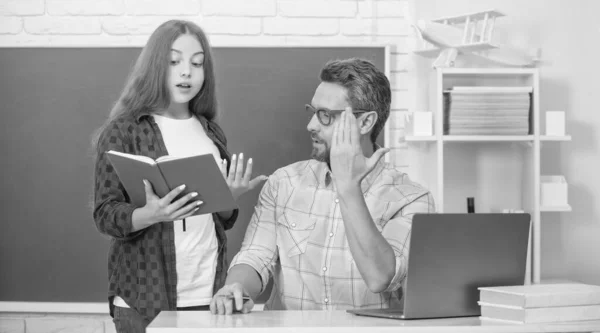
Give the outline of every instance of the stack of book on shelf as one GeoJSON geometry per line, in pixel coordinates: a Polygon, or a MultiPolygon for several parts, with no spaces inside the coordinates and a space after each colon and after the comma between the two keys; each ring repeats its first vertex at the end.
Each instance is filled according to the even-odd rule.
{"type": "Polygon", "coordinates": [[[483,86],[456,86],[444,91],[444,134],[449,135],[526,135],[530,134],[530,120],[532,87],[524,86],[501,87],[483,86]]]}
{"type": "Polygon", "coordinates": [[[538,284],[515,286],[480,287],[480,307],[482,320],[498,320],[525,324],[596,320],[600,320],[600,286],[576,283],[559,283],[555,284],[538,284]]]}

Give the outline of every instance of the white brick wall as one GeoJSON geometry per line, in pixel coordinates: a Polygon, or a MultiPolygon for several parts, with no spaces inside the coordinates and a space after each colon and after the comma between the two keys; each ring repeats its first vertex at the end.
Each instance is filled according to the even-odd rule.
{"type": "Polygon", "coordinates": [[[100,20],[98,17],[76,17],[40,16],[24,17],[24,31],[28,34],[37,35],[35,34],[46,35],[69,35],[76,31],[78,35],[98,35],[102,33],[102,28],[100,20]]]}
{"type": "Polygon", "coordinates": [[[202,14],[205,16],[217,15],[226,16],[257,17],[269,17],[276,16],[277,12],[277,3],[273,0],[204,0],[201,5],[202,7],[202,14]]]}
{"type": "Polygon", "coordinates": [[[40,15],[44,15],[45,11],[45,0],[2,0],[0,3],[0,16],[21,16],[40,15]]]}
{"type": "Polygon", "coordinates": [[[10,16],[8,17],[3,17],[1,22],[0,23],[0,34],[4,34],[11,35],[19,34],[22,31],[23,27],[23,18],[21,17],[14,16],[10,16]]]}
{"type": "Polygon", "coordinates": [[[201,0],[124,0],[125,4],[125,14],[133,16],[156,15],[160,16],[169,15],[196,16],[200,14],[201,0]]]}
{"type": "Polygon", "coordinates": [[[113,15],[123,15],[125,12],[124,0],[96,0],[92,1],[70,0],[46,0],[46,10],[49,16],[81,16],[90,15],[95,16],[102,15],[106,16],[113,15]]]}
{"type": "Polygon", "coordinates": [[[302,1],[294,0],[289,1],[285,0],[280,0],[278,3],[278,14],[283,17],[330,17],[334,18],[345,17],[355,17],[357,14],[357,7],[358,1],[347,1],[325,0],[306,0],[302,1]]]}

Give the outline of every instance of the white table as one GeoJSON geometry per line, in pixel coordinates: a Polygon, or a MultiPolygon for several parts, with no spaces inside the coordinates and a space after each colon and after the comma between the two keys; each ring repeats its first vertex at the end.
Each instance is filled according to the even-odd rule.
{"type": "Polygon", "coordinates": [[[248,314],[235,314],[230,316],[214,315],[207,311],[164,311],[159,314],[146,330],[147,333],[189,333],[193,332],[212,333],[285,333],[290,332],[307,333],[334,333],[363,332],[367,333],[388,332],[474,333],[574,332],[600,332],[600,321],[570,322],[547,324],[516,324],[493,321],[481,320],[477,317],[470,317],[446,319],[412,320],[398,320],[357,316],[340,311],[259,311],[248,314]]]}

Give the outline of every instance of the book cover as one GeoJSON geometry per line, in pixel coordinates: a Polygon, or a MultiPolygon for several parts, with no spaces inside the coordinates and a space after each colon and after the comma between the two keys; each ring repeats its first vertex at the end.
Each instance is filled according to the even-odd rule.
{"type": "Polygon", "coordinates": [[[238,208],[231,192],[212,154],[200,155],[177,158],[179,157],[164,156],[154,160],[149,157],[124,153],[111,150],[106,153],[126,191],[131,203],[138,207],[143,207],[146,203],[143,179],[147,179],[152,185],[153,189],[157,196],[163,197],[176,187],[185,184],[186,188],[174,201],[191,192],[197,192],[198,196],[193,201],[200,200],[204,202],[193,215],[198,215],[230,210],[238,208]]]}
{"type": "Polygon", "coordinates": [[[478,302],[481,309],[481,317],[502,320],[517,322],[525,324],[534,323],[541,323],[564,322],[573,321],[600,320],[600,305],[587,305],[571,306],[551,307],[527,308],[508,306],[503,306],[481,302],[478,302]]]}
{"type": "Polygon", "coordinates": [[[515,286],[480,287],[480,301],[486,303],[526,308],[547,307],[582,305],[600,305],[600,286],[577,283],[558,283],[554,284],[538,284],[515,286]]]}

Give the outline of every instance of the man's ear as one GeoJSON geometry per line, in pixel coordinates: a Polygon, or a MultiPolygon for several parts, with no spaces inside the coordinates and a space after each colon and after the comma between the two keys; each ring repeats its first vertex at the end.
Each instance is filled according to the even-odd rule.
{"type": "Polygon", "coordinates": [[[372,130],[376,123],[378,119],[378,115],[376,111],[370,111],[366,113],[363,113],[359,118],[358,124],[360,135],[364,135],[368,133],[372,130]]]}

